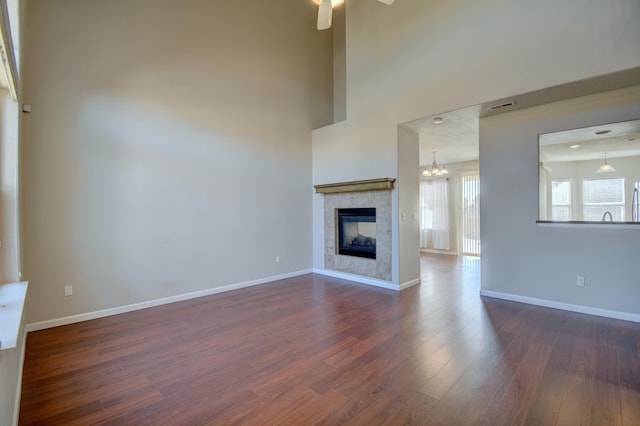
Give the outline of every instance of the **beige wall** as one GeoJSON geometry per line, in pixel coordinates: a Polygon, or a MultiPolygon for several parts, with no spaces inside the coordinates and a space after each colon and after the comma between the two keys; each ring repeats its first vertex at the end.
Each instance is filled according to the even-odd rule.
{"type": "Polygon", "coordinates": [[[398,209],[397,216],[400,220],[396,227],[399,238],[399,244],[393,254],[401,266],[395,270],[399,276],[395,277],[395,282],[405,284],[409,283],[415,284],[420,275],[420,223],[419,214],[420,210],[419,199],[419,182],[420,170],[418,166],[419,162],[419,134],[403,126],[398,126],[398,160],[399,164],[398,181],[398,209]],[[402,168],[400,164],[408,166],[402,168]]]}
{"type": "Polygon", "coordinates": [[[480,120],[480,165],[481,187],[482,289],[486,291],[635,315],[629,318],[640,318],[640,291],[637,262],[640,251],[640,227],[615,225],[605,228],[600,225],[591,226],[569,225],[546,226],[535,224],[538,217],[538,135],[553,132],[635,119],[640,116],[640,86],[550,104],[486,118],[480,120]],[[585,277],[585,287],[576,287],[577,276],[585,277]]]}
{"type": "Polygon", "coordinates": [[[30,323],[295,272],[311,268],[311,129],[332,121],[331,34],[314,30],[316,6],[295,0],[268,2],[260,0],[223,1],[187,0],[178,2],[166,0],[30,0],[28,11],[24,73],[24,102],[32,104],[34,112],[24,116],[21,165],[22,189],[23,277],[31,281],[26,320],[30,323]],[[74,296],[63,298],[64,285],[74,285],[74,296]]]}

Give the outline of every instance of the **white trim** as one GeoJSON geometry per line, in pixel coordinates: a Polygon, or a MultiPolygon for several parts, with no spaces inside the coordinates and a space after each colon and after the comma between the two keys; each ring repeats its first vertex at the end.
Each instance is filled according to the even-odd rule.
{"type": "Polygon", "coordinates": [[[383,288],[394,290],[398,291],[401,290],[401,286],[387,281],[377,279],[344,272],[330,270],[326,269],[318,268],[314,268],[313,273],[327,276],[340,279],[343,279],[360,283],[383,288]]]}
{"type": "Polygon", "coordinates": [[[564,222],[538,221],[535,222],[537,226],[543,228],[552,228],[597,229],[620,230],[634,230],[632,229],[640,230],[640,222],[574,222],[572,221],[564,222]]]}
{"type": "Polygon", "coordinates": [[[610,318],[640,323],[640,315],[631,313],[610,310],[586,306],[565,303],[516,295],[486,290],[481,290],[479,295],[488,297],[535,305],[574,312],[610,318]]]}
{"type": "Polygon", "coordinates": [[[6,1],[0,1],[0,42],[4,47],[6,63],[2,63],[0,66],[3,68],[6,75],[8,87],[11,95],[14,101],[19,101],[19,96],[18,89],[20,86],[17,62],[14,47],[14,43],[11,32],[11,28],[9,18],[8,6],[6,1]]]}
{"type": "Polygon", "coordinates": [[[26,332],[26,328],[23,332],[19,358],[19,364],[17,380],[15,400],[14,405],[13,419],[12,426],[17,426],[18,425],[21,397],[22,387],[23,371],[26,348],[27,330],[26,332]]]}
{"type": "Polygon", "coordinates": [[[312,273],[312,270],[308,269],[280,275],[219,287],[158,299],[133,304],[120,307],[112,308],[50,320],[28,324],[26,326],[26,331],[30,332],[95,319],[124,313],[148,308],[196,298],[239,289],[273,282],[276,281],[308,274],[312,273]]]}
{"type": "Polygon", "coordinates": [[[0,300],[3,320],[0,324],[0,353],[4,351],[16,348],[19,341],[21,328],[23,324],[24,309],[28,285],[28,281],[14,283],[0,284],[0,300]]]}
{"type": "Polygon", "coordinates": [[[331,277],[353,281],[359,283],[383,288],[400,291],[413,286],[421,284],[421,279],[419,278],[398,285],[390,282],[368,277],[358,275],[349,273],[319,268],[315,268],[312,273],[314,273],[331,277]]]}
{"type": "Polygon", "coordinates": [[[400,284],[400,290],[403,290],[410,287],[421,284],[421,279],[419,278],[413,280],[400,284]]]}
{"type": "Polygon", "coordinates": [[[431,253],[435,254],[452,255],[458,255],[458,253],[454,251],[438,250],[434,249],[422,248],[420,250],[421,253],[431,253]]]}

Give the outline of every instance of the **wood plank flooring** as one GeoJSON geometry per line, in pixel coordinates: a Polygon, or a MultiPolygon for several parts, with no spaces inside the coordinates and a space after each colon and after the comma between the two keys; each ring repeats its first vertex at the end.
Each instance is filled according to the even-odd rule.
{"type": "Polygon", "coordinates": [[[222,425],[226,424],[357,425],[477,425],[640,425],[640,324],[584,315],[479,297],[479,259],[422,255],[422,284],[399,293],[311,274],[260,286],[28,334],[20,415],[20,425],[222,425]]]}

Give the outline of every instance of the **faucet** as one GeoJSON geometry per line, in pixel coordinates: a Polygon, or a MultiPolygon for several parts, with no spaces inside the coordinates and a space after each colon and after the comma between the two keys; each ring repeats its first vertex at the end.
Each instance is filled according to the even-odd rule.
{"type": "Polygon", "coordinates": [[[603,215],[602,220],[602,222],[605,222],[608,215],[610,223],[611,222],[613,222],[613,218],[611,213],[610,211],[606,211],[603,215]]]}

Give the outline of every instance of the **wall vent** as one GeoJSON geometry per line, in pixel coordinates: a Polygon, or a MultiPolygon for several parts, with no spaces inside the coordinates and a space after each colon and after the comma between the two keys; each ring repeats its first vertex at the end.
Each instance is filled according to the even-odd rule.
{"type": "Polygon", "coordinates": [[[500,109],[512,107],[516,105],[516,102],[514,101],[509,101],[503,103],[490,106],[489,109],[494,111],[496,110],[500,110],[500,109]]]}

